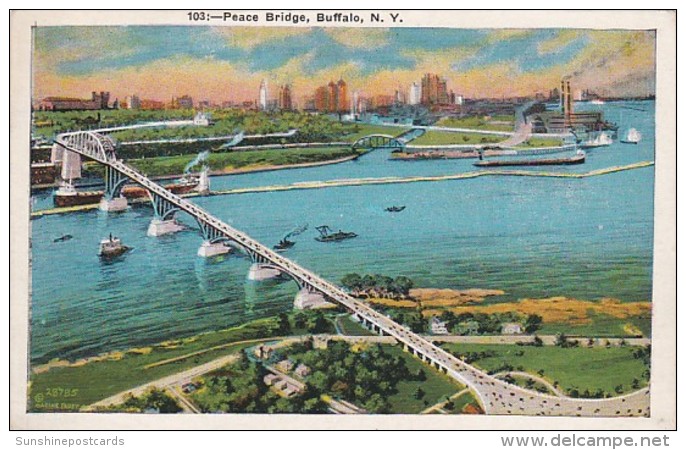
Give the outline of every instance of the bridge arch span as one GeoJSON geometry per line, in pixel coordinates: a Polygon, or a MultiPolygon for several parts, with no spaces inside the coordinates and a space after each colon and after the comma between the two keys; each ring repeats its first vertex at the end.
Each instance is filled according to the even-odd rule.
{"type": "Polygon", "coordinates": [[[357,139],[352,145],[352,149],[359,149],[396,148],[404,148],[406,144],[402,140],[390,135],[382,134],[373,134],[357,139]]]}

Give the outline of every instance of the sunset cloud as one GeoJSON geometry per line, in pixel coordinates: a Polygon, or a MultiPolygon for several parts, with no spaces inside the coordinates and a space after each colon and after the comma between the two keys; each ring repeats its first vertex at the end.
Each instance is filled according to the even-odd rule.
{"type": "Polygon", "coordinates": [[[295,101],[300,103],[319,86],[343,77],[351,90],[359,90],[367,95],[392,94],[397,89],[406,90],[412,82],[419,82],[424,72],[436,73],[447,79],[449,89],[468,97],[494,97],[545,93],[558,85],[560,77],[573,76],[574,89],[594,89],[603,95],[652,94],[655,88],[655,33],[650,31],[633,31],[501,29],[495,30],[428,28],[379,29],[375,28],[221,27],[186,27],[146,26],[142,27],[49,27],[36,29],[34,60],[34,99],[55,95],[86,97],[94,90],[109,90],[115,99],[135,94],[141,97],[169,101],[171,97],[188,94],[199,100],[255,100],[260,81],[266,79],[274,96],[279,84],[292,83],[295,101]]]}

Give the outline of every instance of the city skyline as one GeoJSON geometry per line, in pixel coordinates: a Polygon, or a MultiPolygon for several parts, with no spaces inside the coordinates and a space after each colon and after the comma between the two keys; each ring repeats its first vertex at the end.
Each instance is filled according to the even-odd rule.
{"type": "Polygon", "coordinates": [[[113,99],[136,95],[141,98],[167,101],[173,97],[184,95],[216,102],[256,100],[258,87],[263,79],[273,86],[291,85],[294,103],[302,104],[305,97],[330,80],[345,79],[353,90],[360,90],[367,96],[390,94],[400,85],[405,89],[421,80],[424,73],[437,73],[447,80],[450,89],[468,98],[524,96],[547,92],[564,77],[571,76],[579,89],[592,89],[605,96],[642,96],[654,94],[654,31],[625,31],[500,29],[496,30],[313,28],[252,28],[145,26],[141,27],[48,27],[35,29],[34,74],[34,101],[49,96],[87,97],[92,90],[110,90],[113,99]]]}

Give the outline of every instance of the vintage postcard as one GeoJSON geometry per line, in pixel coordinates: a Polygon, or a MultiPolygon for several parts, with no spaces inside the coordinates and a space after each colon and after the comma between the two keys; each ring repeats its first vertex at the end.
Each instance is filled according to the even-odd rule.
{"type": "Polygon", "coordinates": [[[429,428],[558,428],[565,417],[564,428],[662,429],[675,427],[675,34],[676,14],[671,12],[511,11],[506,15],[483,11],[193,11],[13,12],[12,19],[12,425],[17,428],[429,428]]]}

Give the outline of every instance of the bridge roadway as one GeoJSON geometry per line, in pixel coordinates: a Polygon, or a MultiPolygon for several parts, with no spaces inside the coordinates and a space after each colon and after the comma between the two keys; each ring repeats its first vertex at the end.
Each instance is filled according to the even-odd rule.
{"type": "Polygon", "coordinates": [[[258,255],[300,284],[324,295],[328,300],[343,306],[369,327],[383,335],[392,336],[410,352],[473,390],[487,414],[516,415],[585,416],[623,417],[632,416],[649,416],[650,406],[649,387],[624,396],[605,399],[586,399],[564,398],[544,394],[518,387],[498,379],[468,364],[422,337],[349,295],[339,287],[285,258],[242,232],[231,227],[196,205],[168,191],[115,157],[114,144],[109,137],[94,132],[77,132],[59,135],[56,139],[58,145],[113,168],[150,191],[158,195],[193,217],[214,228],[239,246],[258,255]]]}

